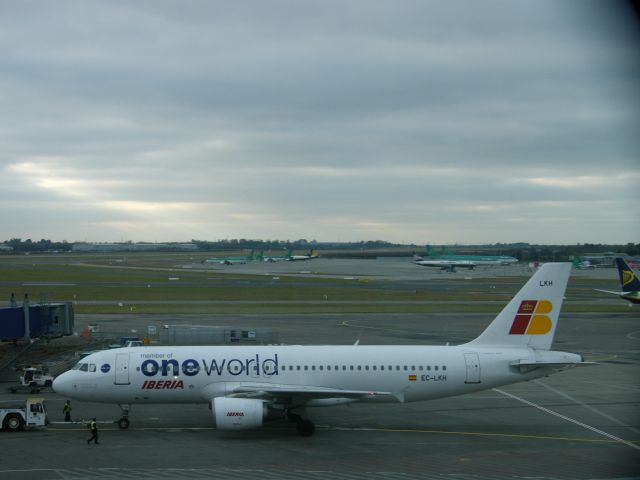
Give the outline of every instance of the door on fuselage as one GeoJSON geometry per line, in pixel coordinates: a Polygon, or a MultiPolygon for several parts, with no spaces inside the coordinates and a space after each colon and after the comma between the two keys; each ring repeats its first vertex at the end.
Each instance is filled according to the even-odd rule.
{"type": "Polygon", "coordinates": [[[129,375],[129,353],[119,353],[116,355],[115,376],[115,385],[126,385],[130,384],[129,375]]]}
{"type": "Polygon", "coordinates": [[[479,355],[476,353],[465,353],[464,355],[466,367],[466,376],[465,383],[469,384],[472,383],[481,383],[480,374],[480,368],[479,355]]]}

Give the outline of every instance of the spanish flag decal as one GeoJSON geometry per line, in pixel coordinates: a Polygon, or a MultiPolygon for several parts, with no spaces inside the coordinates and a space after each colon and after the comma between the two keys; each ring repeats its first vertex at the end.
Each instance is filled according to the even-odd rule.
{"type": "Polygon", "coordinates": [[[546,315],[552,311],[553,307],[552,303],[547,300],[523,300],[520,305],[509,332],[510,335],[540,335],[548,333],[552,327],[552,320],[546,315]]]}
{"type": "Polygon", "coordinates": [[[409,381],[417,381],[417,375],[413,374],[411,375],[409,375],[408,378],[409,381]]]}

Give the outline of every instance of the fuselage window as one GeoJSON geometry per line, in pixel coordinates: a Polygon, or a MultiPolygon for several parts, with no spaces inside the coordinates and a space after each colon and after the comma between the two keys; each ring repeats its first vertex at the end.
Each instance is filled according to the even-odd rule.
{"type": "Polygon", "coordinates": [[[396,365],[396,370],[399,371],[400,370],[400,366],[398,365],[396,365]]]}
{"type": "Polygon", "coordinates": [[[349,368],[352,372],[354,370],[354,366],[352,365],[350,365],[349,368]]]}
{"type": "Polygon", "coordinates": [[[359,364],[357,367],[357,370],[361,370],[362,368],[359,364]]]}
{"type": "Polygon", "coordinates": [[[408,366],[406,365],[404,365],[403,368],[404,371],[407,371],[408,370],[408,366]]]}
{"type": "Polygon", "coordinates": [[[442,366],[442,370],[445,371],[446,371],[446,366],[442,366]]]}
{"type": "Polygon", "coordinates": [[[418,367],[420,372],[421,371],[423,370],[423,366],[421,365],[418,367]]]}
{"type": "Polygon", "coordinates": [[[296,368],[296,370],[300,371],[301,369],[300,365],[297,365],[296,368]]]}
{"type": "Polygon", "coordinates": [[[304,367],[305,372],[306,371],[308,370],[308,366],[306,364],[304,367]]]}
{"type": "Polygon", "coordinates": [[[384,366],[380,366],[380,370],[384,370],[386,368],[384,366]]]}
{"type": "Polygon", "coordinates": [[[331,370],[331,366],[330,365],[326,365],[328,366],[326,367],[329,372],[331,370]]]}
{"type": "Polygon", "coordinates": [[[427,371],[431,371],[431,366],[427,366],[426,369],[427,367],[427,371]]]}
{"type": "Polygon", "coordinates": [[[388,368],[388,370],[392,370],[393,369],[391,365],[389,365],[388,368]]]}
{"type": "Polygon", "coordinates": [[[436,366],[434,366],[434,370],[437,371],[439,370],[439,368],[436,364],[436,366]]]}
{"type": "Polygon", "coordinates": [[[314,365],[311,367],[314,372],[316,370],[316,366],[314,365]]]}
{"type": "Polygon", "coordinates": [[[320,372],[321,371],[325,368],[321,365],[319,367],[320,372]]]}
{"type": "Polygon", "coordinates": [[[369,370],[369,366],[367,366],[369,365],[365,366],[365,370],[369,371],[367,370],[369,370]]]}
{"type": "Polygon", "coordinates": [[[415,370],[415,366],[413,364],[411,367],[411,370],[415,370]]]}
{"type": "MultiPolygon", "coordinates": [[[[339,370],[339,366],[337,365],[335,365],[334,368],[336,371],[339,370]]],[[[344,365],[343,368],[344,370],[344,365]]]]}

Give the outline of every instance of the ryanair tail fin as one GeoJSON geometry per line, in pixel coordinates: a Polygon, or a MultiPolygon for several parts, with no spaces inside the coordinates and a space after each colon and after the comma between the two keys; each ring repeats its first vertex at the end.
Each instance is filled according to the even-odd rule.
{"type": "Polygon", "coordinates": [[[534,348],[547,350],[551,347],[571,269],[571,263],[547,263],[542,266],[528,281],[479,337],[467,344],[477,346],[526,346],[534,348]]]}
{"type": "Polygon", "coordinates": [[[621,287],[622,292],[631,292],[640,290],[640,281],[635,273],[629,266],[624,259],[618,257],[615,259],[620,279],[621,287]]]}

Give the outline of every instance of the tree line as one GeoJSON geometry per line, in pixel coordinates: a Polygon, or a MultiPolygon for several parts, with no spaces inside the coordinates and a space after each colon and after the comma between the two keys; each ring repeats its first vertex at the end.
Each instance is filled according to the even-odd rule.
{"type": "MultiPolygon", "coordinates": [[[[250,250],[270,252],[291,249],[298,251],[305,250],[338,250],[344,253],[334,256],[353,256],[360,257],[390,255],[398,255],[402,252],[409,253],[413,251],[423,254],[425,245],[405,244],[397,244],[380,240],[352,242],[319,242],[315,240],[300,239],[296,240],[266,240],[241,238],[212,241],[194,240],[190,241],[197,246],[199,251],[233,251],[250,250]]],[[[525,243],[497,243],[492,245],[457,245],[448,247],[452,253],[486,255],[511,255],[522,261],[567,261],[579,256],[600,255],[607,253],[640,256],[640,243],[629,243],[622,245],[583,243],[572,245],[533,245],[525,243]]],[[[58,252],[70,252],[74,243],[65,241],[57,242],[47,239],[34,240],[29,239],[12,238],[0,243],[10,249],[5,249],[3,253],[58,252]]],[[[169,247],[177,243],[166,242],[169,247]]],[[[434,246],[435,251],[440,249],[434,246]]]]}

